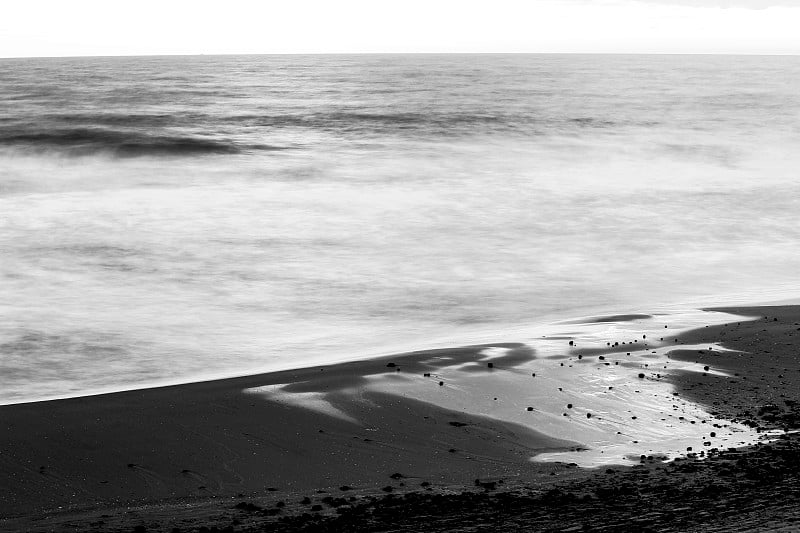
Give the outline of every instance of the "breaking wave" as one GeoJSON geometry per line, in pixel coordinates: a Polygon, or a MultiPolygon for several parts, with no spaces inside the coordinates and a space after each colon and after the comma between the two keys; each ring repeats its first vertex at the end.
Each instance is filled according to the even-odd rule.
{"type": "Polygon", "coordinates": [[[11,147],[34,153],[56,151],[75,156],[99,154],[107,154],[117,157],[200,155],[204,154],[237,154],[250,151],[269,150],[280,150],[284,147],[261,144],[240,143],[229,139],[224,139],[186,135],[154,134],[98,128],[70,128],[45,131],[0,131],[0,146],[11,147]]]}

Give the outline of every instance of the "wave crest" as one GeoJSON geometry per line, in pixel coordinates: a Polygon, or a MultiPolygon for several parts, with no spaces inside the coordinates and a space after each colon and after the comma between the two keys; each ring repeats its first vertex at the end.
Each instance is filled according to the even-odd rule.
{"type": "Polygon", "coordinates": [[[71,128],[45,131],[0,132],[0,145],[35,152],[57,151],[76,156],[106,153],[118,157],[199,155],[206,154],[236,154],[248,151],[261,150],[281,150],[283,147],[257,144],[240,144],[228,139],[216,139],[207,137],[183,135],[153,134],[95,128],[71,128]]]}

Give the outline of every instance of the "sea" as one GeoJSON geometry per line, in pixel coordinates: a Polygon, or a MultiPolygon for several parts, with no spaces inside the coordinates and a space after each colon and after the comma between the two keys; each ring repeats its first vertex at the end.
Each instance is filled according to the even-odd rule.
{"type": "Polygon", "coordinates": [[[541,324],[605,313],[664,312],[680,308],[773,300],[800,296],[800,58],[782,56],[584,55],[274,55],[1,59],[0,64],[0,405],[330,363],[405,350],[522,339],[541,324]]]}

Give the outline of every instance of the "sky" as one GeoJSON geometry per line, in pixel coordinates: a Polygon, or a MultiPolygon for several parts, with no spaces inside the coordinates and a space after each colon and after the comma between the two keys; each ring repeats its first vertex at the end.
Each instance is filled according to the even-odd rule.
{"type": "Polygon", "coordinates": [[[3,0],[0,9],[0,57],[100,55],[283,53],[461,52],[596,53],[685,53],[800,54],[800,0],[296,0],[3,0]]]}

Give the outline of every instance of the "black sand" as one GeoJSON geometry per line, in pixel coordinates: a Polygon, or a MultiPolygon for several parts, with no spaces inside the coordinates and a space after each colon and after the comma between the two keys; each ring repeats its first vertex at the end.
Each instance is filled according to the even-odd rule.
{"type": "Polygon", "coordinates": [[[679,395],[762,430],[789,430],[773,443],[735,450],[703,450],[704,458],[691,457],[667,464],[645,458],[639,466],[587,471],[561,464],[533,464],[526,459],[537,451],[571,446],[517,426],[452,412],[382,393],[371,396],[374,407],[358,414],[370,423],[363,427],[297,407],[289,407],[239,392],[244,388],[272,383],[303,382],[306,390],[334,392],[376,372],[429,372],[440,356],[473,359],[481,347],[419,353],[394,358],[228,380],[68,400],[0,407],[0,517],[0,529],[15,531],[158,531],[198,531],[202,528],[235,531],[469,531],[517,529],[527,531],[795,531],[800,527],[798,440],[798,398],[800,390],[800,306],[725,309],[761,319],[701,329],[681,335],[677,345],[721,342],[733,352],[676,350],[671,357],[698,361],[739,376],[733,378],[672,374],[679,395]]]}

